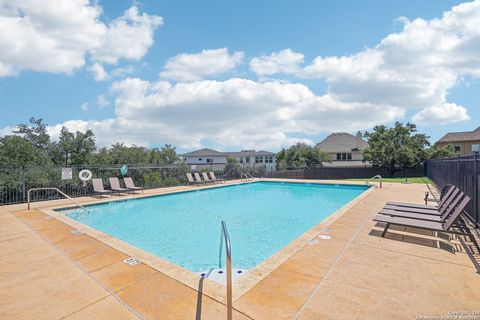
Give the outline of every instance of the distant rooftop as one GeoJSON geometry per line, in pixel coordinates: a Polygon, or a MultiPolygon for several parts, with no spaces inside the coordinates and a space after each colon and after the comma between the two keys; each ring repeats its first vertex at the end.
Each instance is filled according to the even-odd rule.
{"type": "Polygon", "coordinates": [[[438,142],[445,142],[443,143],[450,142],[469,141],[480,140],[480,127],[479,127],[473,131],[461,132],[452,132],[448,133],[441,138],[438,142]]]}
{"type": "Polygon", "coordinates": [[[317,148],[324,152],[328,153],[345,152],[360,151],[364,149],[369,146],[367,142],[363,140],[360,132],[358,133],[358,137],[348,133],[344,132],[340,132],[338,133],[333,133],[329,135],[322,141],[316,145],[316,149],[317,148]]]}
{"type": "Polygon", "coordinates": [[[264,156],[275,155],[275,153],[267,151],[262,150],[258,151],[254,150],[243,150],[239,152],[222,152],[207,148],[203,148],[205,149],[202,149],[183,154],[184,157],[196,157],[219,156],[233,157],[250,156],[264,156]]]}

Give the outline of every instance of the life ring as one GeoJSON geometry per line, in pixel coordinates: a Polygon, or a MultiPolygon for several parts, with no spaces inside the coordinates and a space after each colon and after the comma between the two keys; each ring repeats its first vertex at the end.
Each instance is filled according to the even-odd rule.
{"type": "Polygon", "coordinates": [[[84,169],[79,172],[79,177],[82,181],[86,182],[92,179],[92,172],[90,170],[84,169]]]}

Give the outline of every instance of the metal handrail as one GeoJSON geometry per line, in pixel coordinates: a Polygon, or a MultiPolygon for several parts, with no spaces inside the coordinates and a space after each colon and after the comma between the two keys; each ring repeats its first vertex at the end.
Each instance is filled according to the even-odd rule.
{"type": "Polygon", "coordinates": [[[226,256],[226,277],[227,299],[227,320],[231,320],[233,315],[232,294],[232,271],[231,252],[231,248],[230,239],[225,221],[221,221],[221,237],[220,241],[219,262],[219,269],[222,265],[222,252],[223,242],[225,242],[226,256]]]}
{"type": "Polygon", "coordinates": [[[27,195],[27,201],[28,205],[27,206],[28,210],[30,210],[30,195],[32,191],[47,190],[54,190],[56,191],[67,198],[69,200],[76,204],[77,206],[86,211],[89,212],[89,210],[87,209],[72,198],[57,188],[53,187],[49,187],[47,188],[32,188],[28,190],[27,195]]]}
{"type": "Polygon", "coordinates": [[[371,181],[375,179],[379,179],[380,181],[380,190],[382,187],[382,176],[380,175],[375,175],[375,176],[366,181],[366,185],[369,185],[369,181],[371,181]]]}

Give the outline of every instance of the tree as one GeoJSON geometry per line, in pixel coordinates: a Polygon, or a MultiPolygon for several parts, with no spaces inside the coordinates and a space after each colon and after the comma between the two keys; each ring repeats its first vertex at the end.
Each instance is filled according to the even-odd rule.
{"type": "Polygon", "coordinates": [[[369,147],[364,150],[364,161],[370,161],[375,168],[387,171],[391,177],[395,172],[418,166],[429,158],[428,148],[430,145],[428,138],[425,134],[418,134],[416,128],[415,124],[408,123],[404,125],[400,122],[396,122],[393,128],[388,128],[383,125],[379,126],[375,126],[373,132],[366,132],[364,136],[368,139],[369,147]]]}
{"type": "Polygon", "coordinates": [[[10,135],[0,138],[0,163],[6,167],[22,167],[32,165],[44,165],[49,163],[49,159],[42,150],[35,146],[32,142],[21,136],[10,135]]]}
{"type": "Polygon", "coordinates": [[[233,157],[228,157],[227,159],[227,163],[224,168],[224,173],[226,177],[233,178],[239,178],[241,174],[242,170],[242,169],[237,159],[233,157]]]}
{"type": "Polygon", "coordinates": [[[445,158],[457,156],[454,148],[452,145],[448,145],[444,147],[439,147],[436,143],[435,145],[427,150],[428,155],[428,159],[432,159],[445,158]]]}
{"type": "Polygon", "coordinates": [[[277,170],[296,169],[302,169],[319,165],[323,162],[327,162],[331,160],[329,155],[327,153],[323,152],[317,148],[308,145],[304,143],[297,142],[295,145],[293,145],[286,149],[282,149],[277,155],[277,170]]]}
{"type": "Polygon", "coordinates": [[[31,126],[24,124],[20,124],[16,126],[16,130],[12,131],[16,134],[19,134],[27,140],[31,142],[34,146],[46,152],[50,145],[50,137],[47,132],[46,126],[47,125],[43,123],[43,119],[38,119],[31,117],[29,121],[31,126]]]}
{"type": "Polygon", "coordinates": [[[179,161],[179,157],[177,153],[176,152],[176,147],[174,147],[169,144],[165,144],[161,149],[155,148],[151,149],[149,153],[149,163],[164,164],[173,164],[179,161]]]}
{"type": "Polygon", "coordinates": [[[89,163],[93,154],[96,149],[93,131],[89,130],[84,132],[76,131],[75,133],[68,131],[67,127],[62,127],[60,134],[59,141],[53,144],[51,153],[55,163],[58,165],[80,165],[89,163]]]}

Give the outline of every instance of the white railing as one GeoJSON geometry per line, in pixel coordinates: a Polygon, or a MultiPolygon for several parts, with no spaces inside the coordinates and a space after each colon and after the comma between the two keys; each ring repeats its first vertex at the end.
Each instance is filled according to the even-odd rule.
{"type": "Polygon", "coordinates": [[[90,211],[69,196],[57,188],[51,187],[47,187],[45,188],[32,188],[28,190],[27,195],[27,207],[29,211],[31,206],[30,207],[31,198],[30,196],[32,191],[47,190],[52,190],[56,191],[62,195],[75,204],[82,209],[88,212],[90,211]]]}
{"type": "Polygon", "coordinates": [[[221,223],[221,236],[220,240],[219,261],[219,268],[223,267],[222,266],[222,252],[223,242],[225,242],[226,258],[226,277],[227,299],[227,320],[231,320],[233,315],[232,290],[232,270],[231,251],[231,247],[230,240],[226,224],[223,220],[221,223]]]}
{"type": "Polygon", "coordinates": [[[369,186],[370,186],[370,183],[369,182],[376,179],[379,179],[379,186],[381,190],[382,186],[382,176],[380,175],[375,175],[375,176],[366,181],[366,185],[369,186]]]}

